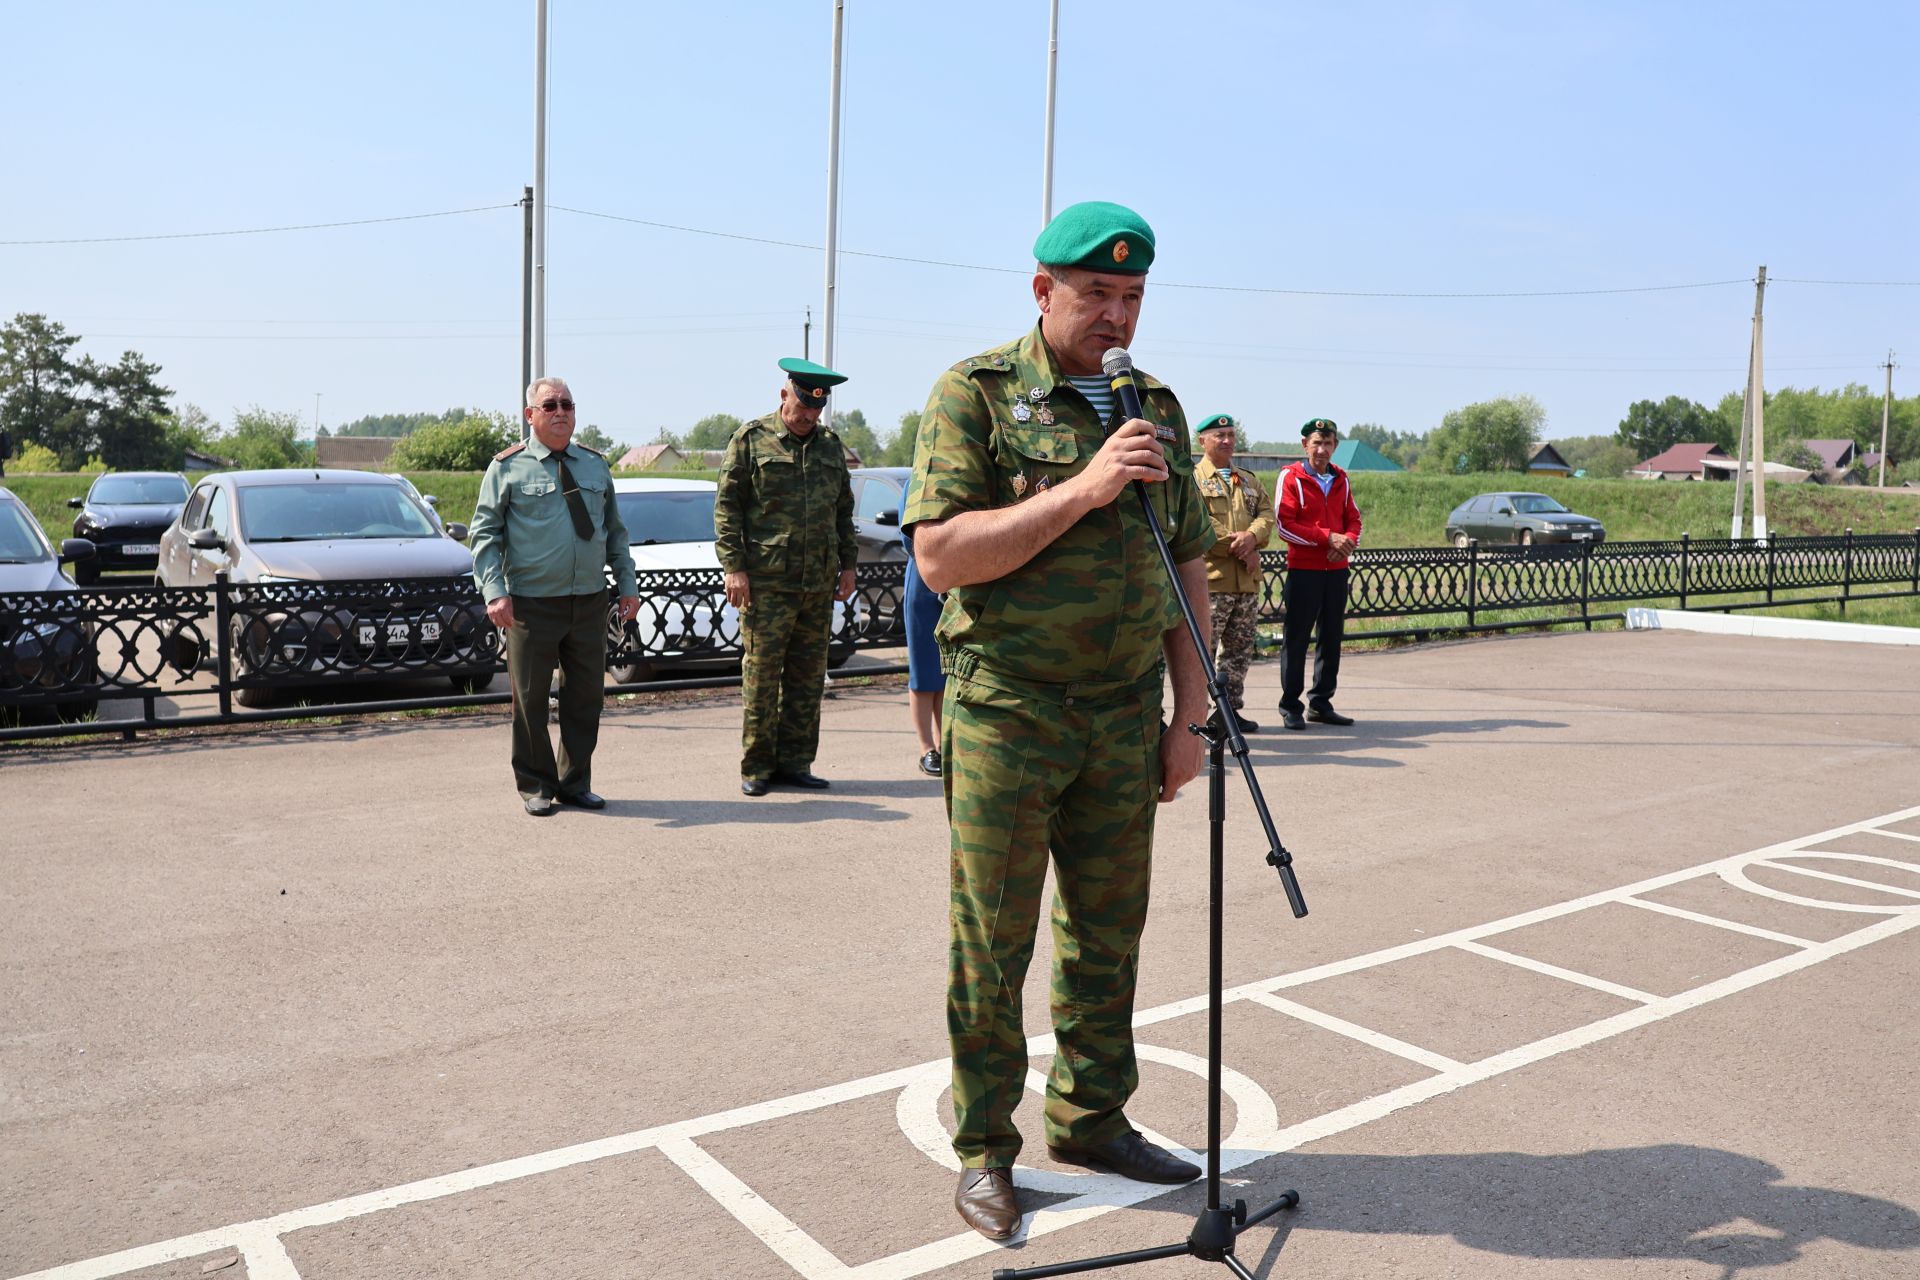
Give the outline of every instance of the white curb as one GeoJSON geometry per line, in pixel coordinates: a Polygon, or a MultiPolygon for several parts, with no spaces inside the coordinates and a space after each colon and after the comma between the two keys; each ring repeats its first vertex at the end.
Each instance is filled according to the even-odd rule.
{"type": "Polygon", "coordinates": [[[1801,639],[1911,646],[1920,645],[1920,628],[1849,623],[1748,614],[1730,615],[1646,608],[1631,608],[1626,612],[1628,630],[1672,630],[1770,638],[1801,639]]]}

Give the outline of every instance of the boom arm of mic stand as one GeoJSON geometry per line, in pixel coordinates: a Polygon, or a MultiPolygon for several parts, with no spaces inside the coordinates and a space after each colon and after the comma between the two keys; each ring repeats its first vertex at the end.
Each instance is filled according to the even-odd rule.
{"type": "MultiPolygon", "coordinates": [[[[1270,847],[1265,860],[1276,868],[1293,915],[1302,918],[1309,912],[1292,866],[1292,855],[1281,842],[1249,758],[1249,750],[1211,656],[1209,644],[1199,631],[1196,615],[1187,596],[1162,527],[1144,481],[1135,480],[1131,483],[1151,530],[1159,554],[1181,608],[1193,645],[1202,665],[1229,748],[1241,768],[1270,847]]],[[[1189,726],[1197,733],[1205,733],[1197,726],[1189,726]]]]}

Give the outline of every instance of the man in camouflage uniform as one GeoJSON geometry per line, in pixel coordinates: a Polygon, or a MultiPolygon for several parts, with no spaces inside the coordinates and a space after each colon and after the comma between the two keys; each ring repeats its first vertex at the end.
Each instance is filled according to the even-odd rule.
{"type": "Polygon", "coordinates": [[[826,789],[831,783],[810,771],[816,755],[834,601],[846,601],[854,591],[856,554],[851,488],[842,441],[820,421],[830,388],[846,377],[811,361],[789,358],[778,363],[788,377],[777,411],[743,424],[728,441],[715,506],[716,550],[725,574],[726,597],[739,610],[744,647],[742,793],[751,796],[765,795],[774,781],[809,789],[826,789]]]}
{"type": "MultiPolygon", "coordinates": [[[[1269,543],[1273,530],[1273,517],[1259,479],[1252,471],[1231,466],[1237,423],[1230,415],[1218,414],[1206,419],[1195,431],[1205,455],[1196,465],[1194,474],[1218,540],[1206,554],[1217,669],[1225,683],[1231,706],[1238,712],[1242,707],[1245,676],[1255,651],[1257,615],[1262,585],[1259,552],[1269,543]]],[[[1239,717],[1242,732],[1259,732],[1259,724],[1243,716],[1239,717]]]]}
{"type": "Polygon", "coordinates": [[[471,528],[474,575],[493,624],[502,630],[513,694],[512,766],[526,813],[551,817],[557,803],[599,811],[606,802],[590,789],[590,767],[602,709],[607,635],[607,571],[615,577],[620,621],[632,620],[638,609],[635,567],[605,456],[573,440],[576,406],[563,379],[542,377],[528,387],[526,412],[531,438],[496,454],[483,479],[471,528]],[[564,676],[558,706],[560,749],[557,763],[548,732],[548,702],[556,665],[564,676]]]}
{"type": "Polygon", "coordinates": [[[1120,421],[1101,355],[1131,341],[1155,244],[1150,227],[1130,209],[1093,201],[1062,210],[1035,242],[1038,325],[1029,335],[954,366],[937,381],[922,419],[904,523],[914,528],[919,569],[930,588],[949,593],[937,634],[949,676],[943,707],[945,785],[951,837],[949,1032],[953,1056],[954,1146],[963,1167],[954,1202],[964,1222],[993,1240],[1011,1238],[1022,1221],[1010,1172],[1022,1142],[1012,1121],[1028,1067],[1020,993],[1032,952],[1049,852],[1056,870],[1052,1014],[1057,1043],[1043,1112],[1050,1155],[1153,1182],[1184,1183],[1201,1171],[1138,1135],[1122,1111],[1139,1080],[1131,1027],[1139,939],[1146,916],[1155,803],[1169,801],[1199,770],[1202,744],[1186,727],[1207,714],[1204,673],[1130,481],[1145,481],[1202,627],[1207,627],[1205,553],[1215,539],[1193,481],[1186,423],[1174,394],[1153,378],[1136,373],[1150,420],[1120,421]],[[1170,670],[1175,695],[1170,728],[1161,727],[1162,681],[1170,670]]]}

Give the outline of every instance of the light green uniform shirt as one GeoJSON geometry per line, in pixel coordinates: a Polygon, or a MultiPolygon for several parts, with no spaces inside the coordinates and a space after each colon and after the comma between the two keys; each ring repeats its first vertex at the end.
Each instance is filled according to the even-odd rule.
{"type": "Polygon", "coordinates": [[[610,467],[604,456],[575,442],[565,450],[566,463],[595,529],[591,538],[577,535],[561,485],[558,456],[531,435],[526,443],[495,456],[482,483],[470,531],[475,580],[487,602],[509,595],[547,598],[591,594],[605,587],[607,569],[613,570],[617,596],[637,596],[636,575],[627,532],[615,499],[610,467]]]}

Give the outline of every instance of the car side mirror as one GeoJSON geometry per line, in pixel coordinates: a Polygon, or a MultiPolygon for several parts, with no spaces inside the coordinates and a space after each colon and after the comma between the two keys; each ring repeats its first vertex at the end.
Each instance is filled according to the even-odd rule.
{"type": "Polygon", "coordinates": [[[67,500],[67,506],[72,509],[80,509],[84,507],[84,499],[81,497],[72,497],[67,500]]]}
{"type": "Polygon", "coordinates": [[[875,523],[884,526],[898,526],[900,522],[898,509],[884,511],[875,517],[875,523]]]}
{"type": "Polygon", "coordinates": [[[465,542],[469,534],[469,529],[467,525],[456,522],[445,525],[446,536],[457,542],[465,542]]]}
{"type": "Polygon", "coordinates": [[[1514,507],[1503,505],[1495,509],[1495,514],[1507,515],[1510,516],[1515,514],[1514,507]]]}
{"type": "Polygon", "coordinates": [[[97,553],[97,548],[94,542],[87,538],[75,537],[63,540],[60,547],[59,559],[62,563],[93,558],[97,553]]]}
{"type": "Polygon", "coordinates": [[[436,495],[428,494],[422,496],[422,500],[429,506],[437,508],[439,500],[436,495]]]}
{"type": "Polygon", "coordinates": [[[220,534],[212,528],[201,528],[193,531],[187,539],[189,547],[198,550],[211,550],[224,548],[225,543],[220,534]]]}

